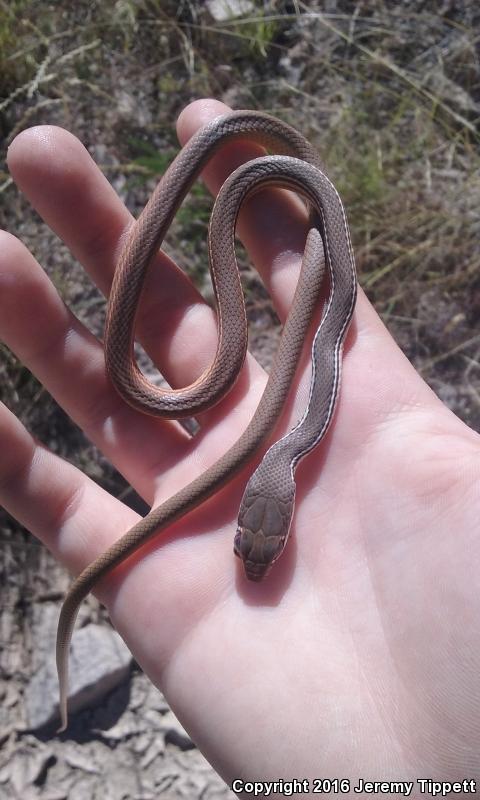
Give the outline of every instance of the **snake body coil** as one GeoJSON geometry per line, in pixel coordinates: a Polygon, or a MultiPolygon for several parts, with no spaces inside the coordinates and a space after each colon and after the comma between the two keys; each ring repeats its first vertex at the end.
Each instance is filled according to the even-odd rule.
{"type": "Polygon", "coordinates": [[[339,195],[322,169],[319,157],[307,140],[291,127],[263,113],[240,111],[216,119],[193,136],[169,167],[131,231],[116,268],[109,301],[105,337],[106,366],[112,381],[124,400],[143,413],[171,418],[194,416],[218,402],[232,386],[242,366],[247,348],[246,316],[234,249],[234,231],[240,208],[250,194],[267,185],[281,185],[303,195],[312,211],[298,284],[267,385],[252,420],[238,441],[213,466],[162,504],[151,511],[81,573],[71,586],[62,608],[57,633],[57,666],[59,678],[62,731],[67,725],[68,650],[79,605],[97,581],[162,530],[191,511],[224,486],[264,444],[278,420],[295,373],[310,322],[319,301],[324,274],[324,253],[330,281],[329,299],[312,345],[312,373],[309,399],[303,417],[293,430],[272,445],[248,483],[241,504],[234,551],[243,561],[248,579],[261,580],[282,553],[289,534],[295,499],[294,470],[300,459],[321,441],[332,419],[339,389],[342,346],[356,300],[356,274],[347,221],[339,195]],[[216,356],[208,370],[194,383],[182,390],[164,390],[149,384],[132,357],[136,315],[147,271],[183,198],[209,159],[224,142],[240,138],[254,140],[279,154],[251,160],[233,173],[222,186],[214,206],[209,231],[210,266],[217,305],[219,335],[216,356]]]}

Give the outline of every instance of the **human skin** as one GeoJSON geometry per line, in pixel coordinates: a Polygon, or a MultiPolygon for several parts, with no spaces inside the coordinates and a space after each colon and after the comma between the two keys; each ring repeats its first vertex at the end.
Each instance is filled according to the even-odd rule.
{"type": "MultiPolygon", "coordinates": [[[[239,503],[251,467],[199,509],[160,535],[154,543],[100,582],[97,593],[140,665],[162,691],[190,735],[224,779],[333,778],[407,780],[425,776],[441,780],[480,779],[480,625],[480,538],[480,438],[441,403],[398,348],[361,290],[345,350],[340,401],[327,439],[297,469],[297,504],[292,535],[285,554],[262,584],[248,584],[231,549],[239,503]]],[[[251,355],[232,393],[200,418],[201,432],[192,440],[177,423],[143,416],[121,401],[106,377],[101,343],[70,313],[39,264],[17,238],[2,231],[0,246],[0,336],[149,504],[157,505],[200,473],[234,443],[254,413],[266,376],[251,355]]],[[[75,575],[136,522],[137,515],[35,440],[4,405],[0,410],[0,502],[37,537],[75,575]]],[[[102,291],[107,295],[117,257],[133,219],[80,142],[71,134],[57,127],[41,126],[21,132],[9,148],[8,165],[15,182],[50,227],[57,232],[102,291]]],[[[173,387],[189,384],[209,365],[216,348],[215,316],[182,272],[162,253],[151,271],[137,331],[147,350],[173,387]]],[[[241,215],[238,232],[271,293],[279,316],[284,320],[295,288],[305,234],[306,217],[298,202],[271,188],[252,198],[241,215]]],[[[237,142],[220,151],[203,175],[213,194],[235,166],[258,152],[257,146],[237,142]]],[[[228,109],[218,101],[204,100],[188,105],[178,120],[178,137],[183,144],[199,126],[228,109]]],[[[280,433],[302,412],[308,394],[306,360],[280,433]]]]}

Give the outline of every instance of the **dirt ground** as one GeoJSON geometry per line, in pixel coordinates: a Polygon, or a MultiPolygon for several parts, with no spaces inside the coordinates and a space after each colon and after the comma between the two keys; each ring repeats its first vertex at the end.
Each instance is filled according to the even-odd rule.
{"type": "MultiPolygon", "coordinates": [[[[106,302],[61,241],[50,231],[10,180],[4,159],[8,145],[23,128],[38,124],[58,124],[78,136],[133,213],[138,214],[163,170],[177,150],[174,121],[185,104],[198,97],[214,96],[237,108],[263,109],[292,123],[318,147],[348,210],[361,285],[401,348],[439,397],[470,426],[480,432],[480,263],[478,254],[480,193],[478,130],[480,95],[478,39],[479,11],[475,2],[311,2],[256,2],[246,16],[216,22],[204,2],[59,2],[47,5],[32,0],[0,1],[0,226],[19,237],[39,260],[69,306],[96,336],[102,337],[106,302]]],[[[27,728],[24,697],[34,669],[35,631],[44,610],[58,609],[69,579],[37,541],[5,511],[0,511],[2,611],[1,619],[0,797],[51,800],[91,798],[135,800],[188,797],[210,800],[234,796],[179,727],[165,701],[136,667],[108,699],[114,724],[101,730],[92,711],[78,713],[66,740],[27,728]]],[[[2,345],[0,364],[1,399],[32,433],[116,496],[143,512],[146,505],[11,352],[2,345]]],[[[172,227],[167,250],[211,297],[206,265],[205,232],[211,205],[207,191],[199,184],[172,227]]],[[[240,251],[251,333],[251,350],[268,368],[278,338],[279,324],[265,291],[244,253],[240,251]]],[[[106,622],[106,614],[92,597],[84,604],[82,622],[106,622]]]]}

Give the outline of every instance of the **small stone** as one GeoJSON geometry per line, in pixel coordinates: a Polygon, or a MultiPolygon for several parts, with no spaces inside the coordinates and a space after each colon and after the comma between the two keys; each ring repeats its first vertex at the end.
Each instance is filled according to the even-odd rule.
{"type": "Polygon", "coordinates": [[[213,19],[217,22],[223,22],[240,17],[255,11],[254,3],[249,0],[207,0],[206,5],[209,12],[213,19]]]}
{"type": "Polygon", "coordinates": [[[90,756],[84,756],[80,753],[68,753],[65,758],[65,762],[76,770],[80,770],[88,774],[99,775],[101,774],[101,769],[93,763],[90,756]]]}
{"type": "Polygon", "coordinates": [[[168,743],[173,744],[178,747],[183,751],[193,749],[195,746],[191,739],[177,718],[171,710],[162,718],[162,726],[165,731],[165,742],[168,743]]]}
{"type": "Polygon", "coordinates": [[[27,790],[33,790],[33,786],[43,780],[49,768],[54,764],[56,759],[49,748],[42,748],[37,751],[18,752],[12,760],[9,778],[12,786],[19,796],[26,797],[27,790]]]}

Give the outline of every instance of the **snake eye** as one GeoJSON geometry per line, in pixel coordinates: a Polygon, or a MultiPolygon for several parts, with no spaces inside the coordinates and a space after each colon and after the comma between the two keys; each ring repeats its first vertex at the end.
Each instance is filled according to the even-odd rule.
{"type": "Polygon", "coordinates": [[[248,557],[252,547],[254,538],[252,532],[245,528],[239,527],[238,526],[234,541],[234,553],[236,555],[244,560],[248,557]]]}
{"type": "Polygon", "coordinates": [[[235,535],[233,549],[234,549],[234,553],[237,557],[241,557],[240,549],[241,535],[241,530],[237,528],[237,531],[235,535]]]}

